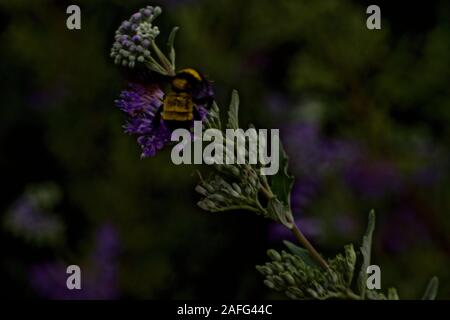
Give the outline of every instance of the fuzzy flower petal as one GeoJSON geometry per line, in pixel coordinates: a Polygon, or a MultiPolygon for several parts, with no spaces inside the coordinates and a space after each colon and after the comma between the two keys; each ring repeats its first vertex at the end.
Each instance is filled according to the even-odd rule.
{"type": "Polygon", "coordinates": [[[140,136],[138,139],[138,142],[141,147],[143,151],[141,155],[142,158],[147,157],[151,157],[155,155],[157,151],[163,148],[171,139],[171,131],[161,119],[159,124],[153,128],[150,134],[140,136]]]}
{"type": "Polygon", "coordinates": [[[153,118],[158,110],[162,105],[162,101],[164,94],[160,88],[156,85],[149,86],[145,86],[138,84],[130,84],[129,89],[121,92],[120,99],[116,101],[117,106],[123,111],[132,117],[145,116],[148,118],[153,118]]]}
{"type": "Polygon", "coordinates": [[[116,101],[116,105],[130,117],[124,127],[124,132],[128,134],[139,135],[137,140],[143,151],[141,157],[150,157],[155,155],[157,151],[163,148],[170,140],[171,132],[160,118],[158,114],[162,106],[163,93],[157,85],[147,86],[136,84],[131,84],[128,90],[124,90],[120,95],[120,99],[116,101]]]}

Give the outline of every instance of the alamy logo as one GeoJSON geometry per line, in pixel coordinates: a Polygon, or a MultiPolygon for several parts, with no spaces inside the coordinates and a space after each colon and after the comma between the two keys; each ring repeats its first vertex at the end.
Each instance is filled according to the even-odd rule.
{"type": "Polygon", "coordinates": [[[366,23],[366,25],[369,30],[380,30],[381,28],[381,11],[379,6],[375,5],[371,5],[367,7],[366,13],[371,15],[367,18],[366,23]]]}
{"type": "Polygon", "coordinates": [[[171,154],[172,162],[177,165],[182,164],[200,164],[204,163],[209,165],[216,164],[261,164],[260,174],[264,175],[273,175],[277,173],[279,168],[279,129],[270,129],[270,147],[268,141],[268,129],[257,129],[251,128],[246,130],[240,129],[226,129],[225,136],[219,129],[208,129],[203,133],[202,121],[195,121],[193,135],[189,130],[181,128],[173,131],[170,140],[180,142],[173,147],[171,154]],[[203,150],[203,141],[209,142],[203,150]]]}
{"type": "Polygon", "coordinates": [[[67,278],[66,283],[66,287],[70,290],[75,290],[73,289],[81,290],[81,270],[79,266],[77,265],[71,265],[67,267],[66,272],[69,276],[67,278]]]}
{"type": "Polygon", "coordinates": [[[71,15],[67,18],[66,23],[67,29],[72,30],[80,30],[81,28],[81,10],[79,6],[77,5],[71,5],[67,7],[66,12],[66,13],[71,15]]]}

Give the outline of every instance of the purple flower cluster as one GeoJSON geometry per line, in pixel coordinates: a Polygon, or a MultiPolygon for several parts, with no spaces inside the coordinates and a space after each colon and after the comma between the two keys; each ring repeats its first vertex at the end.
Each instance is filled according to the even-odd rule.
{"type": "MultiPolygon", "coordinates": [[[[66,282],[67,278],[66,269],[70,263],[64,263],[60,261],[52,261],[39,264],[32,267],[29,274],[31,287],[36,290],[38,294],[44,298],[51,299],[114,299],[119,298],[117,261],[119,250],[119,243],[118,236],[114,227],[108,224],[104,224],[96,231],[95,248],[85,265],[80,263],[82,277],[80,290],[69,290],[66,286],[66,282]]],[[[76,264],[77,262],[71,261],[76,264]]]]}
{"type": "Polygon", "coordinates": [[[123,21],[115,35],[115,41],[111,50],[111,57],[115,60],[115,64],[119,64],[133,68],[137,62],[142,63],[149,60],[151,57],[151,53],[149,49],[152,41],[159,35],[159,31],[158,27],[152,25],[153,20],[159,15],[161,14],[161,8],[155,7],[147,6],[131,16],[130,20],[123,21]]]}
{"type": "Polygon", "coordinates": [[[164,94],[158,85],[154,85],[145,87],[139,84],[131,84],[128,90],[124,90],[120,95],[120,99],[116,101],[118,107],[129,116],[129,120],[124,127],[124,131],[128,134],[133,134],[138,136],[137,140],[142,149],[142,157],[150,157],[155,155],[157,151],[163,148],[166,143],[170,141],[171,132],[159,115],[159,111],[163,103],[162,101],[164,94]]]}

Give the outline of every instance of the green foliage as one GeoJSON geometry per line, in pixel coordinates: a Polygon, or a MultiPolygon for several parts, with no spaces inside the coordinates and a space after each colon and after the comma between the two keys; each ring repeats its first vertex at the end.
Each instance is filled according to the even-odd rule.
{"type": "MultiPolygon", "coordinates": [[[[204,197],[198,204],[203,210],[214,212],[220,212],[239,209],[245,209],[259,213],[260,212],[259,207],[261,206],[257,198],[259,187],[257,177],[251,169],[246,174],[239,172],[231,179],[226,180],[220,175],[216,174],[212,178],[202,182],[197,186],[195,190],[204,197]],[[230,182],[233,180],[237,182],[230,182]]],[[[220,170],[226,174],[233,171],[223,165],[220,170]]]]}
{"type": "MultiPolygon", "coordinates": [[[[284,242],[290,253],[284,251],[280,253],[272,249],[267,252],[271,261],[255,267],[264,277],[264,284],[270,288],[283,293],[291,299],[330,299],[381,300],[399,300],[396,288],[389,288],[386,296],[382,291],[372,290],[367,290],[366,284],[367,276],[366,270],[370,263],[372,236],[375,225],[375,214],[372,210],[369,215],[369,220],[367,230],[363,238],[363,242],[360,249],[363,260],[361,264],[356,286],[358,294],[352,289],[357,259],[353,245],[344,245],[344,254],[339,253],[333,258],[328,260],[329,269],[324,269],[312,261],[307,251],[289,242],[284,242]]],[[[434,300],[437,294],[438,281],[435,276],[430,282],[423,297],[424,300],[434,300]]]]}
{"type": "Polygon", "coordinates": [[[279,152],[280,169],[277,174],[272,177],[270,183],[271,189],[273,193],[276,197],[269,200],[269,207],[274,213],[282,224],[289,228],[292,228],[292,223],[293,219],[291,211],[291,203],[290,205],[291,192],[294,182],[294,177],[288,173],[288,157],[280,141],[280,154],[279,152]]]}
{"type": "MultiPolygon", "coordinates": [[[[291,299],[338,299],[399,300],[396,288],[389,288],[387,295],[379,291],[367,289],[367,268],[371,265],[372,242],[373,233],[375,229],[375,214],[373,210],[369,213],[367,229],[364,235],[360,249],[362,260],[355,285],[357,290],[352,289],[357,257],[353,245],[344,246],[344,252],[325,262],[325,269],[318,253],[307,243],[306,250],[287,241],[284,242],[290,253],[284,251],[278,252],[272,249],[267,252],[271,261],[256,267],[259,272],[265,277],[264,284],[270,288],[283,293],[291,299]]],[[[281,146],[280,151],[280,171],[271,180],[270,187],[265,176],[259,174],[255,167],[250,165],[215,165],[216,172],[209,180],[202,180],[195,190],[204,198],[197,203],[202,209],[212,212],[220,212],[239,209],[248,210],[272,219],[282,224],[290,230],[296,228],[290,206],[290,195],[294,179],[288,172],[288,156],[281,146]],[[258,198],[261,192],[267,197],[267,205],[263,206],[258,198]]],[[[227,129],[239,129],[239,98],[237,91],[233,91],[228,113],[227,129]]],[[[221,127],[220,115],[218,105],[214,104],[211,113],[205,123],[205,127],[217,129],[221,127]]],[[[432,278],[423,299],[434,299],[437,292],[437,279],[432,278]]]]}
{"type": "MultiPolygon", "coordinates": [[[[213,212],[220,212],[239,209],[243,209],[251,211],[281,223],[291,229],[293,219],[290,206],[290,193],[293,183],[293,177],[289,175],[287,171],[288,165],[288,158],[281,146],[280,158],[282,170],[273,178],[270,187],[266,177],[260,173],[259,164],[215,164],[216,173],[206,180],[201,179],[200,184],[196,187],[196,191],[204,197],[198,204],[203,210],[213,212]],[[267,198],[266,201],[260,201],[261,194],[267,198]]],[[[239,97],[238,93],[235,89],[232,94],[228,112],[227,127],[225,128],[239,130],[239,97]]],[[[212,109],[205,122],[204,127],[212,129],[222,129],[219,107],[214,102],[212,109]]],[[[221,146],[226,151],[227,139],[225,134],[221,146]]],[[[249,154],[248,146],[245,146],[245,156],[249,154]]],[[[233,152],[237,150],[235,145],[233,152]]]]}
{"type": "Polygon", "coordinates": [[[426,289],[422,298],[422,300],[433,300],[436,298],[439,286],[439,281],[437,277],[433,277],[428,284],[427,288],[426,289]]]}
{"type": "Polygon", "coordinates": [[[283,147],[280,142],[280,154],[279,152],[280,169],[277,174],[274,175],[271,179],[271,188],[273,192],[277,197],[285,206],[290,207],[291,192],[293,185],[294,181],[294,177],[288,172],[288,166],[289,166],[288,162],[289,158],[283,147]]]}
{"type": "Polygon", "coordinates": [[[176,52],[174,47],[175,37],[179,29],[179,27],[174,27],[169,35],[167,44],[169,51],[169,56],[171,64],[174,68],[175,70],[176,62],[176,52]]]}
{"type": "Polygon", "coordinates": [[[361,296],[364,299],[366,291],[366,286],[367,274],[366,272],[367,268],[370,264],[371,255],[372,241],[373,232],[375,227],[375,214],[373,210],[369,214],[369,219],[367,229],[365,234],[363,237],[362,245],[360,249],[363,260],[361,267],[361,270],[359,274],[358,283],[358,289],[361,296]]]}
{"type": "Polygon", "coordinates": [[[238,116],[239,108],[239,96],[237,91],[233,90],[232,92],[231,99],[228,112],[228,117],[227,128],[232,129],[239,129],[239,120],[238,116]]]}
{"type": "Polygon", "coordinates": [[[264,265],[256,267],[259,272],[265,276],[264,284],[270,288],[285,293],[290,299],[319,299],[321,300],[334,298],[341,299],[350,299],[357,297],[350,289],[350,284],[353,276],[353,272],[355,264],[355,256],[353,246],[350,245],[346,247],[345,255],[338,254],[335,258],[328,260],[329,270],[323,270],[317,266],[313,266],[307,263],[298,255],[284,251],[278,252],[272,249],[268,251],[268,255],[271,260],[264,265]]]}

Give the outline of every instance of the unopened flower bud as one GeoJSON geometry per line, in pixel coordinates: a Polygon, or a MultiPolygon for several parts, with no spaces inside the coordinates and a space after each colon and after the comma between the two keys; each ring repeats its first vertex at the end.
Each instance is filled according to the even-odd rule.
{"type": "Polygon", "coordinates": [[[273,249],[269,249],[267,252],[268,257],[273,260],[276,261],[280,261],[282,260],[281,256],[277,251],[273,249]]]}
{"type": "Polygon", "coordinates": [[[285,269],[282,263],[278,262],[279,261],[274,261],[273,264],[274,268],[280,273],[284,271],[285,271],[285,269]]]}
{"type": "Polygon", "coordinates": [[[282,276],[284,280],[285,280],[288,285],[294,285],[296,284],[295,280],[292,276],[292,275],[287,272],[283,272],[285,273],[282,273],[282,276]]]}
{"type": "Polygon", "coordinates": [[[240,194],[242,193],[242,191],[238,184],[236,183],[232,183],[232,186],[235,191],[240,194]]]}
{"type": "Polygon", "coordinates": [[[225,202],[227,201],[225,197],[223,195],[219,194],[214,194],[212,195],[211,195],[207,198],[210,199],[212,201],[217,202],[215,201],[221,202],[225,202]]]}
{"type": "Polygon", "coordinates": [[[120,63],[124,66],[134,67],[136,61],[142,63],[151,57],[150,51],[146,50],[159,34],[160,32],[158,27],[153,25],[153,21],[161,12],[161,8],[148,6],[147,7],[132,15],[128,21],[124,21],[117,30],[115,36],[115,41],[112,47],[111,56],[117,64],[120,63]],[[129,50],[124,50],[125,48],[129,50]]]}
{"type": "Polygon", "coordinates": [[[265,266],[256,266],[256,268],[261,274],[266,275],[272,275],[273,273],[273,272],[269,267],[265,266]]]}
{"type": "Polygon", "coordinates": [[[274,275],[273,278],[272,278],[275,284],[280,287],[284,287],[286,284],[284,280],[280,276],[276,275],[274,275]]]}
{"type": "Polygon", "coordinates": [[[208,194],[206,189],[199,185],[198,184],[195,188],[195,191],[204,196],[208,196],[206,195],[208,194]]]}
{"type": "Polygon", "coordinates": [[[298,299],[296,295],[292,294],[290,291],[286,291],[284,292],[287,297],[293,300],[294,300],[298,299]]]}
{"type": "Polygon", "coordinates": [[[274,289],[275,287],[274,283],[266,279],[265,281],[264,279],[264,284],[271,289],[274,289]]]}

